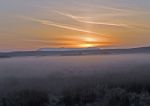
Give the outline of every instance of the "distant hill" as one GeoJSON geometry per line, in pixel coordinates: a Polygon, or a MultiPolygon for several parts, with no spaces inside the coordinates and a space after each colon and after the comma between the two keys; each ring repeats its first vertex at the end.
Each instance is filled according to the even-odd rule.
{"type": "Polygon", "coordinates": [[[133,48],[121,49],[103,49],[102,52],[105,53],[105,52],[110,54],[114,54],[118,53],[122,54],[131,53],[150,53],[150,47],[141,47],[137,48],[133,48]]]}
{"type": "Polygon", "coordinates": [[[100,48],[92,47],[88,47],[90,48],[41,48],[37,50],[40,51],[55,51],[59,52],[64,51],[83,51],[96,50],[100,50],[100,48]]]}
{"type": "Polygon", "coordinates": [[[36,51],[24,51],[10,52],[6,52],[0,53],[0,58],[18,57],[29,56],[62,56],[69,55],[67,56],[76,55],[95,55],[104,54],[102,55],[109,54],[126,54],[141,53],[150,53],[150,47],[140,47],[138,48],[119,49],[108,49],[92,48],[84,48],[80,49],[76,48],[75,49],[63,48],[43,48],[39,49],[36,51]]]}

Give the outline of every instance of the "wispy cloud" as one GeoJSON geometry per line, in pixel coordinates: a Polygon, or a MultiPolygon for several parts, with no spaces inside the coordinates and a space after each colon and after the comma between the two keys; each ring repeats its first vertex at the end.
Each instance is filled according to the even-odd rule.
{"type": "Polygon", "coordinates": [[[44,44],[48,44],[53,43],[53,42],[49,40],[45,40],[33,39],[21,39],[24,41],[31,42],[35,42],[44,44]]]}
{"type": "Polygon", "coordinates": [[[27,18],[35,22],[37,22],[44,25],[58,27],[56,28],[61,28],[75,31],[86,33],[100,35],[102,37],[107,37],[109,36],[105,34],[92,31],[83,29],[81,28],[74,27],[66,25],[64,25],[50,21],[46,20],[37,19],[31,18],[27,18]]]}
{"type": "Polygon", "coordinates": [[[66,46],[73,46],[74,45],[75,47],[75,44],[71,44],[73,43],[73,40],[70,44],[70,42],[59,41],[55,40],[55,41],[46,40],[32,39],[20,39],[23,41],[32,43],[36,43],[46,45],[50,45],[52,47],[59,46],[63,46],[61,47],[66,46]]]}
{"type": "Polygon", "coordinates": [[[98,8],[110,10],[114,11],[123,12],[129,12],[133,10],[124,9],[115,7],[108,6],[104,6],[100,5],[102,6],[98,6],[98,8]]]}
{"type": "Polygon", "coordinates": [[[99,25],[111,26],[118,27],[124,27],[128,28],[129,26],[130,25],[122,24],[108,23],[104,22],[98,22],[86,20],[89,18],[89,19],[93,17],[84,17],[76,16],[66,13],[58,11],[55,12],[57,13],[64,16],[71,18],[79,22],[90,24],[99,25]]]}
{"type": "Polygon", "coordinates": [[[129,25],[123,24],[118,24],[110,23],[100,22],[88,21],[80,21],[82,22],[90,24],[101,25],[109,26],[120,27],[124,27],[129,28],[129,25]]]}
{"type": "Polygon", "coordinates": [[[132,8],[120,8],[114,7],[108,6],[110,7],[106,6],[98,6],[98,8],[100,8],[114,11],[119,12],[123,12],[125,15],[125,13],[132,14],[132,15],[135,14],[150,14],[150,12],[146,10],[144,11],[145,10],[142,11],[141,9],[137,9],[130,7],[132,8]]]}
{"type": "MultiPolygon", "coordinates": [[[[59,14],[70,18],[75,20],[76,21],[83,23],[97,25],[109,26],[123,28],[137,29],[140,30],[149,30],[150,28],[138,26],[139,25],[132,25],[124,24],[116,23],[118,24],[115,23],[103,22],[89,21],[93,18],[91,17],[87,17],[75,16],[71,14],[65,13],[66,12],[54,11],[59,14]]],[[[113,15],[115,14],[106,14],[109,16],[113,15]]]]}

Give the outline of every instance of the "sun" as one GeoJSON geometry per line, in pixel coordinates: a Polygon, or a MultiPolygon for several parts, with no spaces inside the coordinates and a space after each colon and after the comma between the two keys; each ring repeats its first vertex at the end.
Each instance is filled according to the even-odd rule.
{"type": "Polygon", "coordinates": [[[87,37],[85,37],[84,40],[88,42],[95,42],[97,40],[95,38],[87,37]]]}
{"type": "Polygon", "coordinates": [[[81,41],[83,43],[79,44],[79,47],[85,48],[90,47],[94,47],[95,46],[95,42],[97,42],[97,39],[92,37],[83,37],[82,36],[81,41]]]}
{"type": "Polygon", "coordinates": [[[84,48],[93,47],[95,46],[92,44],[87,44],[89,43],[85,44],[80,44],[79,46],[84,48]]]}

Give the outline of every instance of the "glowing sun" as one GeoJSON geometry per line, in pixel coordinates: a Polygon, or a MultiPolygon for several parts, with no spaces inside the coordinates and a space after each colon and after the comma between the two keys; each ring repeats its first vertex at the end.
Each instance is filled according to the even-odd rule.
{"type": "Polygon", "coordinates": [[[92,44],[87,44],[89,43],[85,44],[81,44],[78,46],[83,47],[94,47],[94,45],[92,44]]]}
{"type": "Polygon", "coordinates": [[[87,37],[86,36],[83,40],[87,42],[93,42],[97,41],[95,38],[87,37]]]}
{"type": "Polygon", "coordinates": [[[97,42],[97,39],[96,38],[88,37],[83,37],[82,40],[83,43],[79,44],[80,47],[95,47],[95,45],[96,47],[95,42],[97,42]]]}

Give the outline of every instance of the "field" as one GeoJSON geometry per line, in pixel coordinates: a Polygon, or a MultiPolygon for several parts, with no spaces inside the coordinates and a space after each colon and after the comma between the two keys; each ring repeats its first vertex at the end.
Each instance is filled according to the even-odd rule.
{"type": "Polygon", "coordinates": [[[115,55],[108,55],[68,56],[50,56],[28,57],[6,58],[0,58],[0,91],[1,105],[10,106],[44,106],[106,106],[149,106],[150,94],[150,54],[117,54],[115,55]],[[37,101],[40,103],[33,104],[28,101],[37,101]]]}

